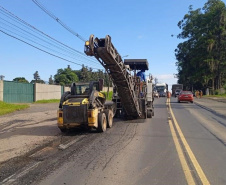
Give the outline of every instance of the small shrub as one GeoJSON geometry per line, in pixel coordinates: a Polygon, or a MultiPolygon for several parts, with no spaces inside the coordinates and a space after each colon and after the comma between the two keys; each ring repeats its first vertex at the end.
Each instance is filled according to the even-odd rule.
{"type": "Polygon", "coordinates": [[[219,93],[220,95],[219,90],[215,90],[214,93],[214,95],[219,95],[219,93]]]}
{"type": "Polygon", "coordinates": [[[225,83],[223,87],[225,91],[226,94],[226,85],[225,83]]]}

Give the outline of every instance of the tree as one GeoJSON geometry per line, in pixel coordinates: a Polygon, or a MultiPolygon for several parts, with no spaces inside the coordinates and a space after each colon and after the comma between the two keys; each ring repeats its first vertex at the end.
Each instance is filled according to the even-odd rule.
{"type": "Polygon", "coordinates": [[[225,73],[226,69],[226,50],[225,52],[226,44],[226,8],[224,3],[220,0],[208,0],[202,9],[193,10],[191,5],[189,8],[189,12],[184,16],[183,20],[179,21],[178,25],[182,32],[178,36],[178,38],[187,40],[178,45],[175,51],[176,58],[178,60],[176,64],[178,68],[178,82],[183,84],[190,90],[193,86],[197,89],[205,88],[211,86],[213,90],[221,88],[226,81],[226,77],[225,73]]]}
{"type": "Polygon", "coordinates": [[[154,81],[155,86],[158,82],[158,80],[155,76],[154,81]]]}
{"type": "Polygon", "coordinates": [[[29,83],[38,83],[45,84],[45,82],[43,79],[42,81],[39,75],[37,70],[33,75],[34,75],[34,80],[33,80],[29,83]]]}
{"type": "Polygon", "coordinates": [[[69,67],[68,68],[62,69],[58,69],[57,74],[54,75],[54,80],[56,84],[65,85],[71,85],[71,83],[76,82],[78,82],[79,78],[78,80],[78,77],[73,70],[69,67]]]}
{"type": "Polygon", "coordinates": [[[34,75],[34,80],[36,81],[40,80],[40,77],[37,70],[33,75],[34,75]]]}
{"type": "Polygon", "coordinates": [[[13,81],[18,82],[25,83],[29,83],[28,80],[27,80],[23,77],[17,77],[13,79],[13,81]]]}
{"type": "Polygon", "coordinates": [[[89,67],[85,67],[83,64],[81,71],[80,78],[79,80],[82,82],[87,82],[91,81],[92,77],[91,79],[91,71],[87,68],[89,67]]]}
{"type": "Polygon", "coordinates": [[[52,78],[52,74],[49,79],[49,84],[54,84],[54,82],[52,78]]]}

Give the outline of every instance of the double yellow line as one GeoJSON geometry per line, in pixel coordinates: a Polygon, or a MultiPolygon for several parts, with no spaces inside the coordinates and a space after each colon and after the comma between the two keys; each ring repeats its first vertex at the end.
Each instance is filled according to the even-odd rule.
{"type": "Polygon", "coordinates": [[[187,181],[188,185],[192,185],[196,183],[195,182],[188,165],[188,162],[186,161],[184,153],[180,144],[175,130],[173,124],[174,123],[176,129],[180,138],[189,157],[200,179],[203,185],[208,185],[210,184],[202,169],[197,160],[191,149],[186,140],[183,134],[175,117],[170,104],[170,100],[168,97],[167,101],[167,104],[169,108],[170,113],[173,121],[169,120],[170,129],[172,134],[172,135],[176,148],[181,164],[187,181]]]}

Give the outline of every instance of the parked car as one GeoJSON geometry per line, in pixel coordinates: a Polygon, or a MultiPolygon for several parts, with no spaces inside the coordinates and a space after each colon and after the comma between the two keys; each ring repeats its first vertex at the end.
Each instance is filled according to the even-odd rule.
{"type": "Polygon", "coordinates": [[[175,97],[177,97],[180,93],[182,90],[180,89],[176,89],[175,92],[175,97]]]}
{"type": "Polygon", "coordinates": [[[191,91],[181,91],[179,95],[178,96],[178,103],[182,102],[180,101],[185,101],[193,103],[193,95],[191,91]]]}

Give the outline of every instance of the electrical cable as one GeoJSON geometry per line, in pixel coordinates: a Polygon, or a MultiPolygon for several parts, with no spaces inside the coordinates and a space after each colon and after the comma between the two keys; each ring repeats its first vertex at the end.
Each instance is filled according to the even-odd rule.
{"type": "MultiPolygon", "coordinates": [[[[55,47],[59,49],[59,47],[51,44],[51,43],[46,41],[41,38],[38,37],[31,33],[30,33],[23,29],[18,27],[18,26],[15,25],[9,22],[4,19],[3,20],[0,16],[0,20],[1,19],[9,24],[10,24],[23,31],[35,37],[36,37],[44,42],[48,43],[50,45],[55,47]]],[[[22,36],[17,34],[17,35],[21,37],[37,44],[43,47],[51,50],[53,51],[55,51],[51,49],[32,40],[28,38],[26,38],[22,36]]],[[[23,34],[24,34],[24,33],[18,30],[17,30],[14,28],[10,26],[5,24],[6,23],[2,23],[5,25],[23,34]]],[[[66,55],[61,53],[61,54],[69,57],[71,56],[66,55]]],[[[74,55],[73,54],[73,53],[70,52],[70,54],[74,55]]],[[[75,59],[76,58],[72,57],[71,58],[75,59]]],[[[65,51],[64,48],[63,51],[65,51]]],[[[79,56],[80,58],[82,57],[80,56],[79,56]]],[[[84,62],[86,61],[81,61],[84,62]]]]}
{"type": "MultiPolygon", "coordinates": [[[[4,15],[11,19],[17,19],[13,21],[15,21],[21,25],[22,22],[24,27],[24,24],[29,27],[30,30],[37,34],[36,31],[40,35],[46,39],[46,36],[48,40],[55,42],[58,46],[51,43],[23,29],[14,24],[9,22],[4,19],[0,18],[1,19],[6,22],[23,31],[26,33],[31,35],[37,39],[35,40],[39,39],[44,42],[50,45],[51,46],[57,47],[59,50],[59,47],[63,47],[65,49],[60,48],[65,52],[67,52],[73,55],[72,51],[76,51],[76,56],[81,57],[87,57],[85,54],[78,51],[60,42],[46,34],[39,30],[33,26],[27,23],[13,14],[7,10],[0,6],[1,10],[0,8],[0,13],[4,13],[4,15]],[[66,47],[67,50],[65,50],[66,47]]],[[[2,30],[1,31],[1,32],[6,34],[7,35],[17,39],[33,47],[51,55],[64,60],[67,61],[73,62],[64,58],[49,52],[25,41],[7,33],[2,30]]],[[[10,31],[10,32],[15,34],[19,36],[43,47],[52,51],[56,52],[58,52],[54,50],[30,39],[31,38],[26,38],[22,36],[10,31]]],[[[74,59],[76,58],[72,57],[66,55],[59,52],[57,53],[74,59]]],[[[18,32],[19,31],[16,29],[11,27],[11,26],[4,24],[9,27],[10,27],[18,32]]],[[[78,60],[84,63],[87,61],[78,60]]],[[[75,64],[83,66],[82,65],[82,64],[75,63],[75,64]]],[[[92,66],[93,69],[98,69],[100,68],[95,68],[92,66]]],[[[20,31],[19,32],[22,33],[23,35],[25,34],[20,31]]],[[[92,62],[98,62],[93,60],[92,62]]],[[[92,61],[89,59],[88,59],[88,60],[92,61]]],[[[101,65],[98,63],[97,63],[97,64],[101,65]]]]}
{"type": "MultiPolygon", "coordinates": [[[[6,35],[22,42],[28,45],[41,51],[57,58],[61,59],[70,63],[72,63],[76,65],[83,66],[83,65],[72,61],[59,56],[46,51],[31,44],[25,41],[23,41],[23,40],[16,37],[7,33],[0,29],[0,32],[4,33],[6,35]]],[[[95,69],[97,68],[92,68],[95,69]]]]}
{"type": "Polygon", "coordinates": [[[17,21],[15,22],[19,23],[17,22],[20,21],[19,22],[23,23],[22,25],[24,26],[23,24],[25,24],[26,25],[33,29],[35,29],[31,31],[37,30],[36,31],[42,34],[42,36],[44,35],[50,39],[56,42],[57,43],[62,45],[69,49],[70,49],[83,56],[87,58],[85,59],[89,58],[87,59],[93,62],[98,64],[99,66],[99,62],[96,62],[98,61],[94,59],[90,57],[89,57],[83,53],[72,48],[53,38],[41,31],[36,28],[23,20],[13,14],[7,10],[0,6],[1,9],[0,10],[1,11],[4,13],[8,14],[7,15],[4,15],[8,17],[11,19],[13,18],[19,21],[17,21]],[[9,17],[10,16],[12,16],[10,17],[9,17]]]}
{"type": "Polygon", "coordinates": [[[86,40],[80,35],[74,31],[64,23],[57,17],[51,12],[46,9],[43,5],[36,0],[31,0],[40,8],[52,18],[55,20],[62,26],[71,33],[77,37],[81,40],[85,42],[86,40]]]}

